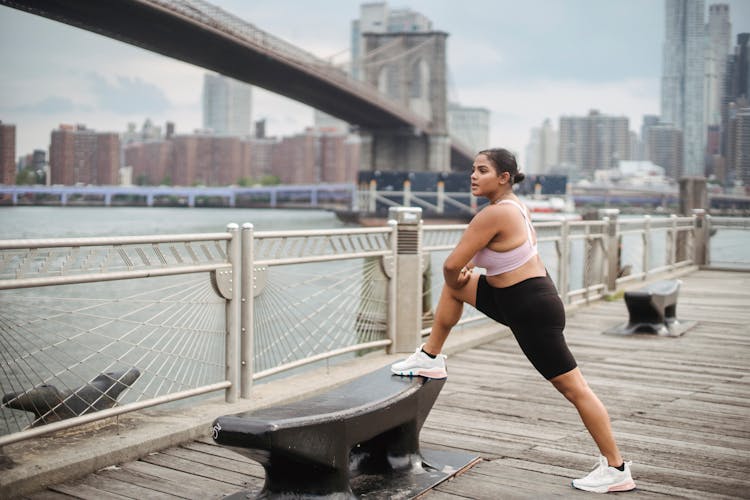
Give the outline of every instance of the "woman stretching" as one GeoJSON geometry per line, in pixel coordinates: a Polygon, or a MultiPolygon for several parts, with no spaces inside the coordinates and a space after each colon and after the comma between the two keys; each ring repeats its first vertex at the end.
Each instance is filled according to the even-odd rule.
{"type": "Polygon", "coordinates": [[[630,472],[630,462],[624,462],[614,439],[607,410],[587,384],[564,339],[565,313],[561,299],[537,251],[536,236],[527,210],[513,193],[512,185],[523,180],[525,174],[519,173],[515,157],[505,149],[490,149],[478,153],[473,164],[471,178],[471,193],[488,199],[490,204],[474,216],[457,245],[445,261],[443,268],[445,282],[437,307],[430,335],[425,343],[407,359],[392,365],[392,373],[399,375],[417,375],[444,379],[447,375],[444,357],[440,352],[449,333],[461,317],[464,303],[468,303],[489,317],[510,328],[524,353],[536,369],[575,406],[585,426],[593,438],[601,453],[597,467],[585,477],[573,481],[573,487],[593,492],[627,491],[636,488],[630,472]],[[474,266],[486,269],[486,274],[473,273],[474,266]]]}

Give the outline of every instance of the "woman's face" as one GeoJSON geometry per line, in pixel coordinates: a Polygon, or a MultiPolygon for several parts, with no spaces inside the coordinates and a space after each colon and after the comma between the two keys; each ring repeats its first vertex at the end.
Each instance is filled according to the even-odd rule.
{"type": "Polygon", "coordinates": [[[472,167],[471,182],[471,191],[474,196],[488,196],[489,194],[497,191],[501,185],[502,175],[499,176],[492,163],[486,155],[481,154],[476,156],[472,167]]]}

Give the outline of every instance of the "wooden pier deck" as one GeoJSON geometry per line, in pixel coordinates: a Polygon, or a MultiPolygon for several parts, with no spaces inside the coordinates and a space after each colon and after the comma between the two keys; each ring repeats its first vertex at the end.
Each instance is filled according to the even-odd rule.
{"type": "MultiPolygon", "coordinates": [[[[635,492],[618,494],[633,498],[750,498],[750,282],[750,273],[703,270],[684,276],[677,309],[677,318],[699,322],[682,337],[672,338],[643,335],[625,337],[602,335],[602,331],[627,319],[624,301],[596,302],[569,312],[566,337],[589,383],[609,409],[616,436],[625,458],[633,461],[633,472],[638,488],[635,492]]],[[[586,473],[593,465],[598,453],[573,407],[533,370],[511,336],[449,356],[449,378],[421,433],[423,447],[459,449],[477,454],[483,459],[471,469],[424,494],[425,499],[583,498],[592,494],[571,489],[570,480],[586,473]]],[[[109,467],[75,480],[56,484],[25,498],[40,499],[85,498],[89,499],[156,498],[217,499],[242,489],[262,486],[263,468],[204,438],[156,452],[137,460],[109,467]]]]}

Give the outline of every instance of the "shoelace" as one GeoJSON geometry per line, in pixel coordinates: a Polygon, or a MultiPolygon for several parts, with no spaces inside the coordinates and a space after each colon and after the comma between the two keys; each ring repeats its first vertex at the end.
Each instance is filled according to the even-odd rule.
{"type": "Polygon", "coordinates": [[[593,478],[597,478],[603,476],[608,466],[606,459],[600,458],[598,462],[595,465],[593,469],[587,477],[593,478]]]}

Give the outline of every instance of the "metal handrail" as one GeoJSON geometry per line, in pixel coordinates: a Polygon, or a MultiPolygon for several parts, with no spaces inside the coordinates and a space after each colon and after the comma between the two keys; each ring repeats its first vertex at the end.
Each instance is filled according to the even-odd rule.
{"type": "MultiPolygon", "coordinates": [[[[175,273],[226,272],[242,268],[241,279],[230,279],[226,313],[228,335],[226,344],[227,380],[184,391],[166,394],[0,437],[0,446],[47,433],[123,413],[220,390],[227,391],[227,401],[233,401],[242,390],[242,397],[252,397],[249,388],[252,382],[341,355],[367,349],[390,348],[394,342],[392,337],[332,346],[299,359],[254,372],[243,362],[236,364],[233,360],[253,355],[240,345],[240,331],[247,331],[248,317],[239,304],[252,304],[253,278],[260,268],[310,264],[358,259],[380,259],[387,268],[395,250],[394,237],[397,225],[390,224],[384,227],[298,231],[263,231],[252,234],[252,225],[242,226],[242,240],[236,225],[229,225],[227,233],[213,233],[116,237],[13,240],[0,241],[0,262],[7,265],[6,255],[15,255],[26,250],[32,255],[42,249],[144,245],[181,242],[216,241],[228,242],[226,260],[204,264],[179,265],[155,263],[152,269],[138,269],[46,277],[0,278],[0,289],[71,283],[82,283],[175,273]],[[295,255],[274,255],[262,247],[277,240],[291,242],[312,242],[309,251],[294,243],[295,255]],[[328,241],[329,245],[321,245],[319,241],[328,241]]],[[[598,299],[614,291],[611,285],[617,288],[631,282],[651,278],[660,273],[680,272],[695,266],[697,246],[708,244],[700,241],[696,217],[672,217],[665,218],[643,218],[596,221],[558,221],[537,223],[538,245],[552,251],[546,263],[555,271],[559,292],[566,304],[573,305],[598,299]],[[642,261],[642,270],[608,282],[608,263],[623,236],[634,236],[637,244],[632,250],[623,249],[622,255],[642,261]],[[584,262],[583,276],[571,276],[571,267],[576,258],[584,262]],[[657,248],[664,253],[664,264],[650,262],[648,255],[657,248]],[[679,261],[676,243],[684,236],[687,248],[679,261]],[[663,235],[662,241],[652,241],[654,230],[663,235]],[[577,257],[572,256],[573,245],[581,248],[577,257]]],[[[420,225],[423,253],[451,251],[467,224],[420,225]]],[[[750,219],[706,217],[707,231],[712,227],[750,230],[750,219]]],[[[433,283],[440,283],[441,269],[433,269],[433,283]]],[[[474,316],[461,318],[460,325],[484,318],[474,316]]],[[[389,304],[389,311],[398,299],[389,304]]]]}

